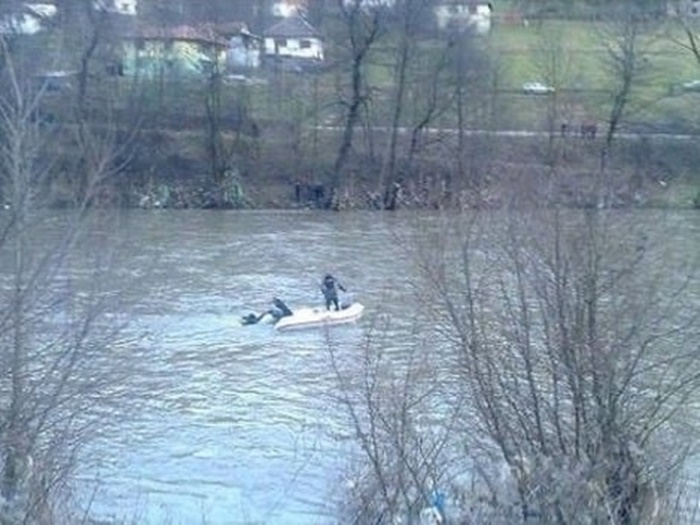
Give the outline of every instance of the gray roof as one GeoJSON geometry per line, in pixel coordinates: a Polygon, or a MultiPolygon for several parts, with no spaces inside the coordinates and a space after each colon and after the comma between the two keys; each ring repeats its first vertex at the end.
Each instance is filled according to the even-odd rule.
{"type": "Polygon", "coordinates": [[[286,18],[269,28],[263,32],[264,36],[276,38],[293,38],[316,37],[320,37],[320,33],[310,24],[303,18],[299,16],[294,16],[292,17],[286,18]]]}

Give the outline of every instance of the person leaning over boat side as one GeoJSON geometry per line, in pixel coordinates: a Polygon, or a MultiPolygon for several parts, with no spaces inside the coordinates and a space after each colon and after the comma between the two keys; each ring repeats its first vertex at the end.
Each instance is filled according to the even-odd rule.
{"type": "Polygon", "coordinates": [[[274,297],[272,301],[274,307],[267,311],[266,313],[272,317],[274,324],[278,321],[283,317],[290,316],[294,313],[289,309],[285,303],[278,298],[274,297]]]}
{"type": "Polygon", "coordinates": [[[346,293],[346,289],[330,274],[326,274],[321,285],[321,290],[325,299],[326,309],[330,310],[332,305],[334,305],[336,311],[340,310],[338,299],[338,289],[346,293]]]}
{"type": "Polygon", "coordinates": [[[278,298],[276,296],[272,301],[275,308],[271,312],[274,318],[275,318],[275,322],[284,317],[293,315],[293,313],[285,303],[278,298]]]}
{"type": "Polygon", "coordinates": [[[275,323],[283,317],[294,315],[293,313],[285,303],[275,296],[272,300],[274,307],[257,315],[254,313],[250,313],[242,317],[241,321],[243,325],[251,325],[256,324],[268,315],[272,317],[272,322],[275,323]]]}

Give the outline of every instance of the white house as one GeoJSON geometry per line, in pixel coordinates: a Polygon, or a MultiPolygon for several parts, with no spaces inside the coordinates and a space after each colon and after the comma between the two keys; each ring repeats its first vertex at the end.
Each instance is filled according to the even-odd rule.
{"type": "Polygon", "coordinates": [[[177,74],[195,74],[210,73],[215,67],[225,64],[227,50],[229,46],[229,42],[209,26],[142,26],[122,36],[123,67],[127,72],[151,75],[160,75],[164,72],[173,72],[177,74]]]}
{"type": "Polygon", "coordinates": [[[492,7],[490,2],[475,0],[445,0],[437,4],[434,8],[435,17],[437,26],[440,30],[451,29],[455,29],[462,30],[472,28],[479,34],[484,34],[489,32],[491,27],[492,7]]]}
{"type": "Polygon", "coordinates": [[[282,20],[263,32],[265,60],[292,61],[300,65],[322,62],[324,58],[321,34],[303,18],[299,16],[293,16],[282,20]]]}
{"type": "Polygon", "coordinates": [[[94,0],[94,5],[96,9],[116,14],[131,16],[137,16],[137,4],[138,0],[94,0]]]}
{"type": "Polygon", "coordinates": [[[0,21],[0,34],[19,34],[30,35],[35,34],[45,29],[46,25],[56,14],[57,10],[55,5],[46,3],[26,3],[21,6],[21,9],[14,13],[5,15],[0,21]]]}
{"type": "Polygon", "coordinates": [[[229,41],[229,46],[227,52],[227,65],[231,70],[248,69],[254,69],[260,67],[261,63],[263,43],[263,37],[251,33],[247,25],[243,22],[228,22],[230,23],[214,24],[214,30],[229,41]]]}
{"type": "MultiPolygon", "coordinates": [[[[373,8],[383,8],[381,7],[392,8],[396,6],[396,0],[359,0],[359,7],[368,9],[373,8]]],[[[343,4],[346,8],[355,6],[358,0],[343,0],[343,4]]]]}

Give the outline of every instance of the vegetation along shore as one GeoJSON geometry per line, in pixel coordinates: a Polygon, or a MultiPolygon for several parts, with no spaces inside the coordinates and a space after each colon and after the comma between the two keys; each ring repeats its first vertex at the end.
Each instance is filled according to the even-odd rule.
{"type": "Polygon", "coordinates": [[[247,523],[566,524],[654,525],[697,522],[700,497],[697,479],[700,312],[698,232],[700,201],[700,0],[46,0],[37,3],[11,0],[0,6],[0,525],[62,525],[68,523],[247,523]],[[351,321],[331,338],[324,313],[312,313],[318,337],[273,337],[271,325],[241,326],[241,317],[270,298],[297,313],[321,300],[317,279],[330,270],[359,298],[335,317],[351,321]],[[156,209],[266,209],[263,213],[151,212],[156,209]],[[171,514],[165,500],[202,512],[201,519],[171,514]],[[141,515],[120,495],[144,490],[141,515]],[[296,221],[273,209],[318,209],[296,221]],[[299,521],[281,515],[294,492],[294,506],[299,521]],[[389,213],[328,213],[324,211],[383,210],[389,213]],[[242,510],[249,498],[256,514],[242,510]]]}
{"type": "Polygon", "coordinates": [[[700,120],[694,79],[700,78],[693,40],[695,20],[660,10],[656,2],[637,3],[627,11],[620,6],[577,9],[564,8],[556,2],[488,4],[488,27],[456,23],[435,26],[432,2],[408,2],[371,9],[327,2],[310,2],[304,14],[283,20],[290,34],[300,35],[300,49],[317,41],[324,47],[310,58],[265,47],[280,19],[252,17],[243,6],[223,8],[216,3],[183,14],[171,13],[155,2],[143,2],[137,17],[108,11],[88,14],[76,4],[68,13],[57,12],[43,31],[4,35],[4,57],[14,76],[3,81],[14,85],[23,107],[3,116],[26,131],[37,128],[36,147],[57,160],[43,181],[43,189],[58,206],[80,201],[92,176],[87,157],[97,155],[110,175],[102,177],[92,203],[144,207],[391,209],[498,206],[515,198],[532,198],[537,205],[698,207],[700,198],[696,136],[700,120]],[[240,42],[247,61],[237,60],[235,42],[240,42]]]}

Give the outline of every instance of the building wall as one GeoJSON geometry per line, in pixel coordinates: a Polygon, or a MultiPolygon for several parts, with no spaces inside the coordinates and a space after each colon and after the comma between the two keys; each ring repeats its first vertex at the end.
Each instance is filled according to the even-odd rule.
{"type": "Polygon", "coordinates": [[[172,70],[180,72],[203,73],[203,63],[212,62],[223,65],[226,58],[226,51],[209,46],[203,43],[184,41],[160,41],[148,40],[139,42],[125,42],[124,47],[124,53],[127,58],[126,68],[128,73],[154,73],[166,70],[172,70]]]}
{"type": "Polygon", "coordinates": [[[230,67],[239,68],[258,68],[261,64],[261,50],[258,40],[253,40],[239,36],[235,36],[230,39],[230,44],[227,55],[227,62],[230,67]]]}
{"type": "Polygon", "coordinates": [[[0,20],[0,34],[23,34],[28,35],[35,34],[41,31],[45,28],[45,23],[51,19],[56,15],[57,10],[55,6],[51,4],[45,4],[31,4],[32,9],[26,12],[10,13],[5,14],[0,20]]]}
{"type": "Polygon", "coordinates": [[[115,7],[121,14],[136,15],[137,13],[137,0],[114,0],[115,7]]]}
{"type": "Polygon", "coordinates": [[[94,4],[96,8],[103,9],[109,12],[125,15],[135,16],[137,14],[138,0],[94,0],[94,4]]]}
{"type": "Polygon", "coordinates": [[[319,60],[323,60],[323,48],[321,40],[311,37],[301,39],[293,38],[284,39],[274,38],[265,38],[265,52],[266,56],[274,57],[275,56],[319,60]]]}
{"type": "MultiPolygon", "coordinates": [[[[360,7],[365,8],[395,7],[396,3],[396,0],[361,0],[360,7]]],[[[355,4],[355,0],[343,0],[344,7],[353,7],[355,4]]]]}
{"type": "Polygon", "coordinates": [[[38,33],[44,29],[43,25],[40,19],[27,14],[21,14],[17,15],[6,15],[0,22],[0,34],[7,35],[17,34],[32,35],[38,33]]]}
{"type": "Polygon", "coordinates": [[[446,29],[450,27],[474,27],[478,33],[486,33],[490,30],[491,24],[491,10],[487,4],[477,5],[473,10],[466,4],[437,5],[434,10],[437,25],[439,29],[446,29]]]}

